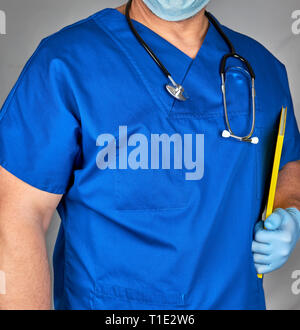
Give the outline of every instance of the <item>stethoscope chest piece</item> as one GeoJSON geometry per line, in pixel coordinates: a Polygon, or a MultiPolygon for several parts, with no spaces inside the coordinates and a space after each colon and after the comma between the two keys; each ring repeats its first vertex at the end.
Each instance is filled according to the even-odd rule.
{"type": "Polygon", "coordinates": [[[176,86],[168,85],[166,85],[166,89],[170,95],[174,97],[176,99],[181,101],[185,101],[188,99],[182,94],[184,93],[184,89],[183,86],[176,84],[176,86]]]}

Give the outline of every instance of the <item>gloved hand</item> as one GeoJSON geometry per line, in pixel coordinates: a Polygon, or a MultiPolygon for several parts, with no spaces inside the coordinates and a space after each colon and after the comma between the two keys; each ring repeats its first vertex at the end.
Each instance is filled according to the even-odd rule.
{"type": "Polygon", "coordinates": [[[264,221],[266,222],[260,221],[256,224],[254,239],[252,243],[252,251],[256,270],[258,274],[263,274],[271,272],[281,267],[286,263],[300,236],[300,211],[295,208],[288,208],[286,209],[277,209],[264,221]]]}

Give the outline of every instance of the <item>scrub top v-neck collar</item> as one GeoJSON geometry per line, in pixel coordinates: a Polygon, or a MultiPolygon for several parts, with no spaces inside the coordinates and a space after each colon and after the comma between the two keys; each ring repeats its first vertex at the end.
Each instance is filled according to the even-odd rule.
{"type": "MultiPolygon", "coordinates": [[[[160,69],[136,39],[129,27],[125,16],[116,9],[111,8],[107,8],[96,14],[94,18],[99,27],[105,31],[109,37],[114,39],[131,63],[139,75],[155,102],[166,111],[167,115],[177,101],[166,92],[165,86],[168,82],[160,69]]],[[[213,25],[209,24],[207,32],[203,42],[194,60],[175,46],[152,30],[137,21],[132,20],[135,27],[140,35],[149,45],[154,52],[164,64],[172,75],[176,82],[183,84],[193,69],[193,67],[206,60],[205,54],[209,53],[209,49],[220,52],[220,57],[224,52],[228,51],[227,46],[213,25]]],[[[219,67],[219,57],[215,63],[217,71],[219,67]]],[[[188,97],[189,92],[186,90],[188,97]]]]}

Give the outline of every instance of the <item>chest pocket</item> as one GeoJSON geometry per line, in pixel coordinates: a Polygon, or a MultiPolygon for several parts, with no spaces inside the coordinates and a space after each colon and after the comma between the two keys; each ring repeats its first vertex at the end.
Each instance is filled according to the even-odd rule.
{"type": "MultiPolygon", "coordinates": [[[[174,158],[175,152],[178,148],[181,150],[183,141],[179,141],[176,148],[173,143],[166,142],[165,149],[162,149],[162,144],[159,144],[159,149],[153,147],[151,137],[148,136],[147,140],[145,139],[143,147],[140,142],[133,148],[128,147],[127,153],[128,155],[127,169],[117,169],[115,174],[115,201],[117,210],[159,210],[178,209],[186,207],[189,202],[190,190],[191,182],[187,181],[183,166],[179,167],[175,165],[176,161],[174,158]]],[[[176,153],[177,161],[182,162],[183,153],[176,153]]],[[[167,139],[172,135],[164,134],[167,139]]]]}
{"type": "Polygon", "coordinates": [[[121,210],[159,210],[177,208],[182,208],[186,206],[188,202],[188,193],[184,190],[185,185],[183,172],[179,170],[131,170],[132,169],[124,171],[119,170],[116,176],[116,198],[117,208],[121,210]]]}

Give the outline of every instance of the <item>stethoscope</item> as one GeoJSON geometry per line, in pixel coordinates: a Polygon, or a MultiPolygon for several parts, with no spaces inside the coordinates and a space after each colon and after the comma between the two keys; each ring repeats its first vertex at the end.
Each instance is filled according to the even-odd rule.
{"type": "MultiPolygon", "coordinates": [[[[227,54],[221,59],[220,72],[222,84],[221,87],[223,98],[224,110],[227,129],[222,131],[222,137],[227,138],[231,137],[240,141],[250,142],[256,145],[259,141],[258,137],[252,137],[255,127],[255,116],[256,112],[255,101],[256,94],[255,87],[255,74],[249,62],[243,57],[237,54],[233,45],[212,15],[206,11],[205,15],[214,26],[228,46],[231,52],[227,54]],[[252,122],[251,129],[248,135],[242,137],[234,134],[229,123],[225,84],[226,80],[226,63],[229,58],[234,58],[244,63],[251,77],[252,91],[252,122]]],[[[171,96],[180,101],[186,101],[187,99],[184,95],[184,90],[183,85],[177,84],[170,73],[151,49],[139,34],[133,25],[130,15],[130,11],[132,0],[129,0],[126,6],[126,18],[131,30],[140,44],[141,44],[171,83],[165,86],[167,91],[171,96]]]]}

